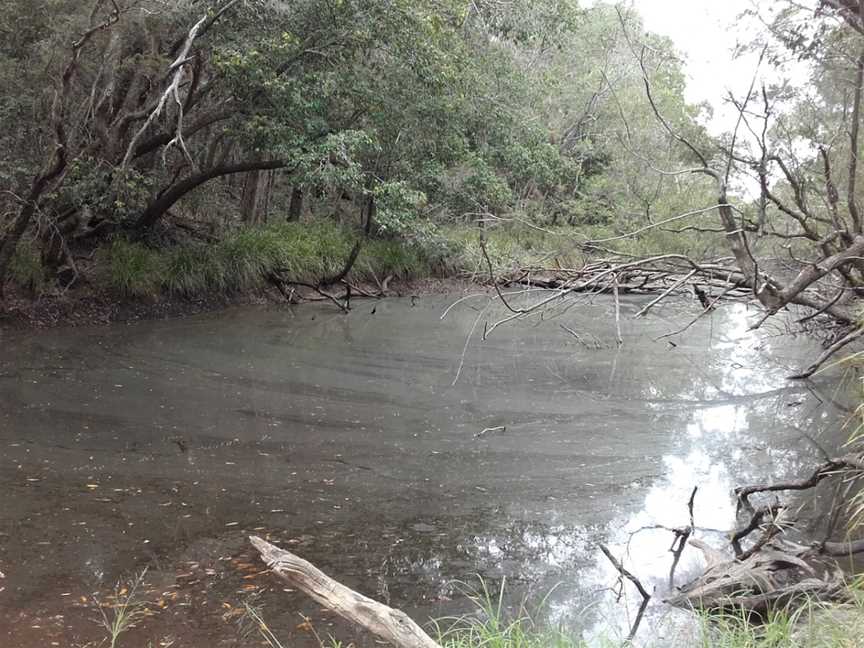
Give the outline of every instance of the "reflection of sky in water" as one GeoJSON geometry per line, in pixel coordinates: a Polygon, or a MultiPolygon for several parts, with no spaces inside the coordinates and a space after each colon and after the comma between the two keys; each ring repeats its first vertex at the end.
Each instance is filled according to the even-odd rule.
{"type": "MultiPolygon", "coordinates": [[[[767,468],[761,477],[795,472],[802,458],[796,448],[773,449],[758,429],[750,440],[751,426],[772,416],[778,424],[801,413],[788,407],[789,367],[774,361],[771,335],[749,329],[753,313],[740,303],[723,309],[722,336],[712,331],[712,354],[693,359],[693,380],[689,389],[682,390],[681,399],[695,401],[675,452],[663,457],[663,477],[649,488],[638,511],[626,514],[608,526],[608,546],[652,593],[652,603],[638,634],[686,645],[695,630],[690,615],[657,604],[670,595],[669,576],[673,556],[670,550],[674,537],[668,529],[689,525],[687,502],[694,486],[698,486],[695,505],[695,536],[722,550],[728,546],[727,532],[735,526],[736,511],[731,492],[744,476],[750,477],[754,453],[767,454],[767,468]],[[710,406],[710,401],[735,401],[756,393],[765,397],[710,406]]],[[[626,584],[619,600],[618,571],[595,549],[591,567],[573,576],[580,579],[582,592],[575,598],[556,599],[552,604],[551,618],[573,619],[574,610],[591,610],[583,616],[585,638],[599,642],[610,634],[624,639],[642,599],[630,583],[626,584]],[[586,604],[585,591],[604,592],[598,601],[586,604]]],[[[688,546],[676,570],[675,585],[679,586],[698,575],[704,563],[700,552],[688,546]]],[[[644,394],[650,399],[660,397],[653,385],[647,385],[644,394]]],[[[819,418],[828,418],[828,412],[820,412],[819,418]]],[[[653,406],[660,408],[664,404],[658,400],[653,406]]]]}
{"type": "MultiPolygon", "coordinates": [[[[801,362],[802,352],[785,336],[782,322],[773,329],[749,330],[756,312],[739,303],[721,308],[675,348],[649,338],[625,339],[625,347],[607,354],[606,374],[597,364],[587,367],[562,355],[544,359],[549,375],[544,388],[581,401],[577,415],[564,414],[531,430],[538,444],[547,442],[554,432],[569,443],[584,444],[583,437],[567,437],[568,426],[579,431],[601,424],[607,432],[592,440],[593,446],[574,457],[573,493],[549,499],[535,508],[546,512],[546,522],[525,522],[519,509],[492,510],[476,531],[453,530],[451,537],[458,537],[457,557],[416,558],[393,572],[421,575],[440,597],[459,597],[447,574],[480,575],[493,590],[505,576],[517,599],[525,595],[539,601],[555,586],[544,613],[553,622],[582,630],[586,638],[625,637],[641,600],[633,585],[626,583],[619,602],[617,588],[618,573],[596,546],[603,541],[654,595],[638,636],[660,639],[662,645],[689,645],[694,629],[692,616],[660,604],[668,596],[673,534],[667,529],[689,525],[687,503],[694,486],[698,486],[694,509],[696,537],[722,550],[728,546],[727,532],[736,525],[733,487],[750,481],[799,474],[819,455],[803,434],[837,439],[836,412],[824,406],[814,387],[785,380],[801,362]],[[628,425],[636,425],[634,447],[646,451],[642,476],[620,471],[616,464],[627,443],[628,425]],[[612,509],[604,522],[591,526],[569,507],[576,500],[593,500],[612,509]],[[594,411],[592,403],[612,400],[612,406],[594,411]],[[662,450],[645,445],[646,438],[663,442],[662,450]],[[592,466],[595,455],[601,455],[608,468],[592,466]],[[657,356],[677,354],[665,363],[657,356]],[[649,367],[655,360],[665,373],[649,367]],[[581,474],[594,469],[590,481],[581,474]]],[[[702,553],[688,545],[676,570],[675,583],[678,587],[698,575],[703,565],[702,553]]],[[[494,380],[532,381],[530,368],[538,359],[519,354],[516,338],[511,372],[494,375],[494,380]]],[[[495,365],[487,364],[480,380],[490,380],[495,365]]],[[[488,353],[501,355],[500,347],[488,353]]],[[[504,435],[496,443],[508,443],[504,435]]]]}

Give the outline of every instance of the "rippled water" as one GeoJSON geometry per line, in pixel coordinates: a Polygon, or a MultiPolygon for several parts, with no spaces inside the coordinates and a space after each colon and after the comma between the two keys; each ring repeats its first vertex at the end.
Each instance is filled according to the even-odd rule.
{"type": "MultiPolygon", "coordinates": [[[[307,615],[321,636],[335,633],[362,646],[373,644],[261,571],[244,538],[254,531],[290,548],[350,586],[403,609],[420,621],[471,610],[464,592],[482,579],[493,590],[506,580],[509,603],[525,599],[530,607],[549,594],[542,616],[591,635],[627,632],[635,592],[623,589],[630,606],[615,602],[617,573],[596,548],[603,541],[662,598],[668,591],[671,533],[647,527],[687,524],[687,501],[694,486],[697,536],[721,546],[736,517],[730,489],[741,483],[800,474],[843,442],[842,386],[831,376],[800,384],[784,380],[817,352],[812,340],[787,336],[779,324],[753,333],[747,326],[758,315],[740,304],[726,306],[673,339],[659,337],[684,326],[698,313],[693,303],[672,304],[646,319],[634,320],[638,300],[622,305],[623,347],[617,348],[612,303],[601,298],[572,304],[543,318],[501,326],[484,342],[481,332],[506,313],[483,297],[465,300],[440,319],[454,298],[435,297],[364,303],[347,317],[324,305],[287,309],[246,309],[190,319],[98,328],[0,334],[0,486],[5,494],[0,517],[0,645],[19,646],[73,645],[98,638],[96,601],[108,603],[115,583],[148,567],[143,591],[156,614],[128,636],[127,647],[175,641],[178,646],[245,645],[236,612],[250,595],[288,646],[316,645],[299,614],[307,615]]],[[[671,644],[689,630],[687,620],[657,604],[647,620],[671,644]]],[[[689,548],[678,571],[677,585],[698,568],[699,555],[689,548]]],[[[819,511],[803,508],[801,519],[818,522],[819,511]]]]}

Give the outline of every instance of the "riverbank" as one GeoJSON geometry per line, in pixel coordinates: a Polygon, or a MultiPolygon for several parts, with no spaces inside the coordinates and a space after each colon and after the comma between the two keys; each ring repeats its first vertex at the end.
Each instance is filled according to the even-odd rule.
{"type": "MultiPolygon", "coordinates": [[[[74,282],[67,289],[48,279],[32,247],[22,244],[13,263],[13,280],[0,307],[0,324],[18,328],[42,328],[60,325],[88,325],[187,316],[237,306],[328,300],[316,287],[335,294],[345,292],[345,281],[351,284],[353,298],[456,293],[472,286],[490,284],[490,273],[499,278],[526,268],[579,268],[596,253],[584,246],[585,240],[611,234],[603,228],[539,228],[518,223],[484,229],[485,251],[480,244],[480,229],[470,226],[441,227],[418,238],[367,238],[357,231],[325,220],[310,223],[285,223],[233,229],[216,238],[188,223],[161,232],[156,240],[134,241],[119,237],[75,255],[74,282]],[[339,275],[348,267],[344,282],[339,275]]],[[[653,232],[627,242],[623,254],[645,255],[669,246],[663,232],[653,232]]],[[[685,254],[702,241],[680,238],[677,249],[685,254]]]]}
{"type": "MultiPolygon", "coordinates": [[[[5,306],[0,311],[0,327],[17,330],[50,328],[60,326],[94,326],[186,317],[246,306],[283,306],[287,304],[315,303],[329,300],[308,287],[299,287],[296,291],[296,301],[288,302],[276,288],[263,288],[245,293],[213,293],[195,296],[164,294],[152,297],[119,297],[109,292],[88,289],[45,295],[34,299],[16,292],[8,296],[5,306]]],[[[355,284],[354,301],[355,307],[364,301],[390,297],[414,296],[418,298],[444,294],[456,294],[487,289],[480,282],[456,277],[432,277],[391,281],[383,294],[378,286],[366,282],[355,284]]]]}

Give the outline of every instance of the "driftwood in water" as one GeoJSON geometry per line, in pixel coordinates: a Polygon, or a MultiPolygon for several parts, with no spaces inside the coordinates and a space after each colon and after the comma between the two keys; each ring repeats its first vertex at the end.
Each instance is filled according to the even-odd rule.
{"type": "Polygon", "coordinates": [[[750,520],[731,535],[731,543],[735,556],[729,556],[695,539],[688,543],[702,551],[707,563],[704,573],[680,589],[679,593],[666,601],[678,607],[708,609],[737,609],[760,614],[772,608],[783,607],[796,600],[807,598],[829,601],[841,600],[847,595],[842,570],[834,559],[864,552],[864,540],[848,542],[825,542],[804,546],[784,540],[781,536],[792,523],[785,518],[786,507],[777,503],[755,508],[749,499],[755,494],[784,491],[801,491],[813,488],[829,477],[841,474],[846,478],[859,476],[864,469],[864,462],[860,455],[852,454],[829,460],[817,467],[809,477],[801,480],[750,486],[736,489],[740,507],[750,514],[750,520]],[[760,532],[756,540],[745,550],[742,542],[756,531],[760,532]]]}
{"type": "Polygon", "coordinates": [[[398,648],[442,648],[425,631],[404,613],[368,598],[343,585],[326,575],[309,562],[254,535],[250,540],[266,563],[278,576],[339,616],[364,628],[398,648]]]}
{"type": "Polygon", "coordinates": [[[783,543],[767,545],[743,560],[723,555],[698,540],[691,540],[690,544],[702,550],[709,564],[703,574],[683,587],[677,595],[667,600],[670,605],[690,609],[721,610],[735,609],[760,614],[770,609],[783,607],[796,600],[807,598],[829,601],[842,599],[845,591],[842,573],[833,561],[823,559],[810,548],[783,543]]]}

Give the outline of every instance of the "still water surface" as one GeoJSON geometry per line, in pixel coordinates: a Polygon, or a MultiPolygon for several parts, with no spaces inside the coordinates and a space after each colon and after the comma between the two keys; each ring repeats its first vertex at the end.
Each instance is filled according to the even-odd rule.
{"type": "MultiPolygon", "coordinates": [[[[148,568],[142,591],[156,613],[128,636],[125,646],[249,646],[237,612],[250,596],[286,646],[316,646],[301,613],[323,638],[332,633],[366,647],[375,645],[261,571],[244,538],[254,532],[292,549],[349,586],[403,609],[420,621],[465,613],[472,608],[464,593],[482,578],[491,590],[507,580],[508,601],[548,599],[541,616],[591,635],[626,632],[635,594],[624,588],[631,605],[615,605],[616,574],[596,548],[606,542],[662,598],[668,591],[670,533],[644,527],[687,524],[686,501],[695,485],[697,536],[721,545],[736,516],[730,489],[741,483],[800,474],[843,442],[845,413],[836,376],[795,384],[784,379],[817,351],[813,341],[782,335],[783,329],[747,330],[756,313],[739,304],[727,306],[670,340],[657,338],[686,324],[698,312],[692,303],[673,304],[647,319],[633,320],[638,301],[622,306],[623,347],[617,349],[612,303],[600,299],[571,308],[552,320],[513,323],[480,340],[484,323],[497,317],[485,296],[466,300],[440,319],[453,298],[432,297],[361,304],[347,317],[324,305],[291,309],[251,308],[180,320],[32,333],[0,332],[0,603],[0,646],[75,646],[99,638],[97,602],[108,603],[116,583],[148,568]]],[[[685,643],[687,620],[655,606],[648,621],[668,645],[685,643]]],[[[700,565],[697,551],[688,549],[679,570],[679,584],[700,565]]]]}

